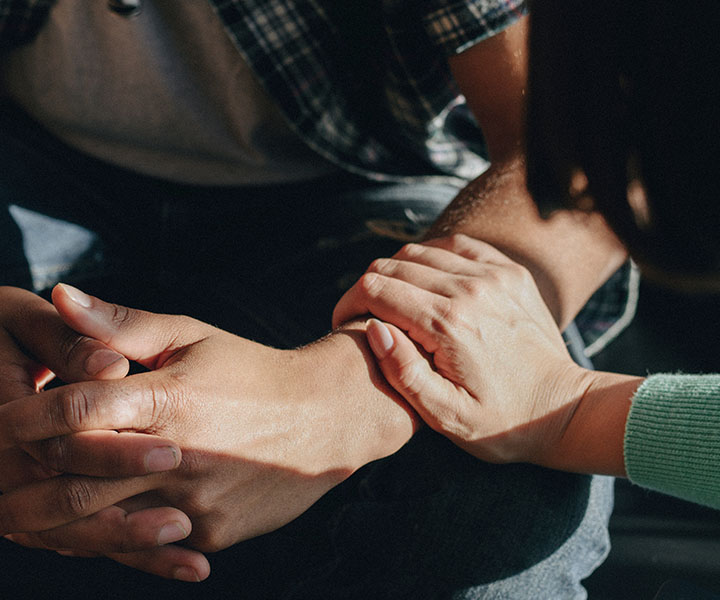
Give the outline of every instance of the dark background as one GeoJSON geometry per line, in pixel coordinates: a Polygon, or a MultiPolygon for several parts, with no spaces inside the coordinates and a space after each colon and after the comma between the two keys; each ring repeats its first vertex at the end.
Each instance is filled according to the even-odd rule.
{"type": "MultiPolygon", "coordinates": [[[[646,491],[623,480],[616,481],[616,506],[611,522],[612,550],[607,560],[585,583],[590,600],[653,600],[666,582],[673,581],[664,588],[662,597],[670,599],[697,600],[720,597],[720,511],[698,506],[659,494],[646,491]]],[[[596,369],[639,375],[661,372],[710,373],[720,372],[720,309],[720,296],[688,295],[667,290],[642,280],[637,314],[632,324],[600,354],[593,359],[596,369]]]]}

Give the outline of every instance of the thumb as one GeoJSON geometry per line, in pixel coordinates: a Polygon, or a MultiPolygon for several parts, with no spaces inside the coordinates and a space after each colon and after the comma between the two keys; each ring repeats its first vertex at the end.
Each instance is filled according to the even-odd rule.
{"type": "Polygon", "coordinates": [[[170,354],[209,335],[212,327],[188,317],[153,313],[105,302],[66,284],[57,284],[52,292],[52,301],[58,313],[68,326],[79,333],[99,340],[118,352],[150,369],[158,368],[166,361],[170,354]]]}
{"type": "Polygon", "coordinates": [[[368,342],[388,383],[413,407],[424,421],[433,429],[442,431],[442,423],[446,422],[445,416],[453,407],[452,398],[457,392],[455,385],[434,370],[428,358],[422,354],[409,337],[398,328],[375,319],[369,319],[366,326],[368,342]]]}

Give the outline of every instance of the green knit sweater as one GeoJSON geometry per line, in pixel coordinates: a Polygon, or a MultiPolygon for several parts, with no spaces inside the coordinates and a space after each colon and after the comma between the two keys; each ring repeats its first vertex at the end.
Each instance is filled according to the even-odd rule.
{"type": "Polygon", "coordinates": [[[659,374],[649,377],[638,389],[633,399],[626,427],[624,446],[626,468],[629,479],[638,485],[716,508],[720,508],[720,375],[683,375],[659,374]]]}

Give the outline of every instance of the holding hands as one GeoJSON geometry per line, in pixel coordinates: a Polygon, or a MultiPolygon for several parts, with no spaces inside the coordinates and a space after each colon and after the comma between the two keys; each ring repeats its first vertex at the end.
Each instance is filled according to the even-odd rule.
{"type": "MultiPolygon", "coordinates": [[[[0,287],[0,532],[23,544],[85,554],[100,553],[128,565],[165,577],[199,581],[209,575],[209,564],[201,552],[216,551],[287,524],[362,465],[397,451],[413,434],[419,414],[426,423],[475,456],[493,462],[531,462],[550,467],[611,472],[622,470],[622,452],[609,467],[594,458],[578,469],[565,459],[595,451],[586,441],[597,422],[593,388],[602,389],[602,377],[575,365],[530,273],[490,245],[462,235],[404,246],[392,259],[378,259],[338,303],[332,319],[336,327],[368,312],[385,321],[369,320],[366,337],[391,390],[378,372],[361,327],[348,324],[331,336],[298,350],[277,350],[247,340],[188,317],[156,314],[109,304],[62,284],[53,291],[53,306],[27,291],[0,287]],[[130,358],[148,370],[127,377],[130,358]],[[43,390],[55,372],[67,385],[43,390]]],[[[637,379],[619,384],[635,390],[637,379]]]]}
{"type": "Polygon", "coordinates": [[[553,454],[560,450],[570,423],[594,375],[573,363],[557,326],[541,296],[529,271],[486,243],[461,235],[405,246],[391,259],[378,259],[338,303],[334,313],[334,324],[368,312],[387,323],[372,319],[368,324],[367,337],[388,382],[412,405],[426,423],[478,458],[492,462],[533,462],[550,466],[555,463],[553,454]]]}

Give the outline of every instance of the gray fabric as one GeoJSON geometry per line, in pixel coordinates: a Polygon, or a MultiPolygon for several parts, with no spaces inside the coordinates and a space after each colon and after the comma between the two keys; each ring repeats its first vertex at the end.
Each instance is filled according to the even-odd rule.
{"type": "Polygon", "coordinates": [[[4,62],[4,85],[10,96],[56,135],[71,145],[98,158],[143,173],[185,183],[231,185],[261,184],[303,180],[330,172],[336,168],[309,149],[287,125],[277,107],[261,87],[231,41],[207,0],[146,0],[139,15],[127,19],[109,10],[104,1],[59,0],[50,13],[50,19],[33,43],[13,51],[4,62]]]}

